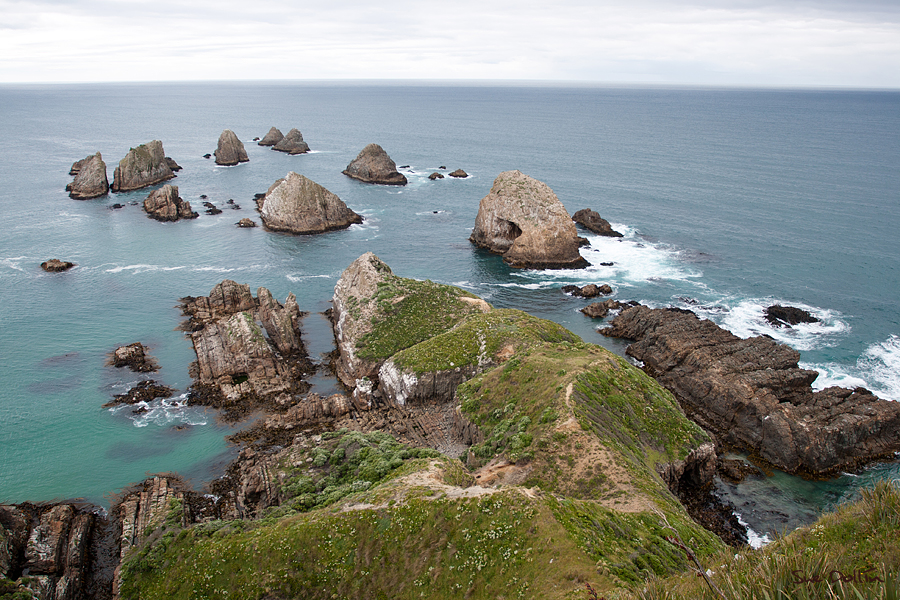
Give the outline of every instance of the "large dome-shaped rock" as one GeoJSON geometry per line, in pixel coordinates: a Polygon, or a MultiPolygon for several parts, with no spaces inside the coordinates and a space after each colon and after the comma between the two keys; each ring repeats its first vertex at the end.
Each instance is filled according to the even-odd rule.
{"type": "Polygon", "coordinates": [[[575,226],[562,203],[547,185],[516,170],[502,173],[496,178],[489,194],[481,200],[475,226],[469,240],[477,246],[502,255],[509,265],[519,268],[559,269],[582,268],[591,265],[579,253],[579,240],[575,226]]]}
{"type": "Polygon", "coordinates": [[[222,132],[218,141],[217,149],[214,154],[216,158],[215,162],[219,165],[228,166],[236,165],[241,162],[248,162],[249,158],[243,144],[232,130],[227,129],[222,132]]]}
{"type": "Polygon", "coordinates": [[[307,153],[309,150],[309,146],[303,139],[301,132],[295,128],[294,128],[278,142],[274,146],[274,150],[288,153],[292,155],[307,153]]]}
{"type": "Polygon", "coordinates": [[[70,197],[76,199],[87,199],[99,197],[108,194],[109,188],[106,165],[102,159],[101,153],[97,152],[73,164],[69,174],[75,175],[74,181],[66,186],[66,191],[70,192],[70,197]]]}
{"type": "Polygon", "coordinates": [[[581,225],[592,232],[602,236],[613,237],[624,237],[623,234],[613,230],[609,222],[601,217],[597,212],[591,209],[581,209],[572,216],[573,221],[581,225]]]}
{"type": "Polygon", "coordinates": [[[274,146],[284,138],[284,134],[280,130],[273,126],[269,131],[258,143],[258,145],[263,146],[274,146]]]}
{"type": "Polygon", "coordinates": [[[120,161],[114,172],[114,180],[111,190],[115,192],[121,192],[139,189],[176,177],[166,159],[162,143],[158,140],[154,140],[149,143],[131,149],[126,157],[120,161]]]}
{"type": "Polygon", "coordinates": [[[339,197],[322,186],[295,172],[289,172],[287,176],[272,186],[260,203],[261,207],[261,219],[266,227],[275,231],[283,231],[298,234],[310,234],[345,228],[355,223],[362,223],[362,217],[347,207],[339,197]]]}
{"type": "Polygon", "coordinates": [[[150,193],[143,203],[143,208],[151,218],[161,221],[176,221],[180,219],[191,219],[199,217],[198,213],[192,211],[190,203],[185,201],[179,197],[178,187],[167,184],[161,188],[150,193]]]}
{"type": "Polygon", "coordinates": [[[343,173],[355,179],[368,183],[391,185],[407,185],[407,178],[397,171],[396,164],[379,145],[374,143],[366,146],[352,162],[346,168],[343,173]]]}

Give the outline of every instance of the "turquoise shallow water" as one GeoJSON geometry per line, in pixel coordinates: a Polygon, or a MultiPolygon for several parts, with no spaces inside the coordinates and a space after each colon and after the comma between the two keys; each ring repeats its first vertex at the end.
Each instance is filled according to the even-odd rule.
{"type": "MultiPolygon", "coordinates": [[[[153,471],[178,471],[199,485],[218,474],[236,452],[222,438],[233,430],[202,410],[179,406],[178,396],[145,416],[100,408],[139,377],[104,365],[107,353],[122,343],[145,342],[163,367],[155,378],[183,392],[190,383],[186,367],[194,357],[189,341],[179,331],[178,297],[205,294],[223,278],[268,288],[282,301],[290,291],[309,314],[304,325],[315,355],[332,349],[323,312],[341,271],[364,251],[374,251],[400,274],[464,286],[498,306],[520,308],[561,323],[590,341],[622,352],[622,343],[597,335],[594,324],[576,311],[586,303],[559,293],[566,283],[610,282],[619,299],[692,308],[742,336],[768,334],[801,350],[803,365],[820,370],[819,384],[865,385],[885,398],[900,400],[900,239],[900,92],[837,91],[259,84],[122,84],[118,85],[0,86],[0,205],[5,223],[0,255],[0,502],[78,497],[96,501],[153,471]],[[467,242],[479,203],[498,173],[516,168],[549,184],[570,211],[594,207],[627,236],[621,240],[595,238],[582,254],[596,266],[584,271],[515,271],[467,242]],[[72,162],[100,150],[111,172],[130,147],[156,138],[184,169],[173,182],[202,217],[168,225],[147,219],[138,206],[147,190],[86,201],[70,200],[64,190],[72,162]],[[293,169],[334,191],[367,222],[347,230],[308,238],[235,228],[240,217],[258,218],[251,198],[293,169]],[[369,142],[381,143],[411,181],[405,188],[367,186],[343,176],[340,171],[369,142]],[[762,320],[762,308],[775,302],[805,307],[824,319],[822,324],[777,331],[762,320]],[[224,128],[233,129],[246,145],[251,162],[225,169],[204,158],[224,128]],[[292,157],[252,144],[272,127],[300,129],[314,152],[292,157]],[[37,265],[52,256],[79,264],[65,274],[45,274],[37,265]],[[428,181],[427,175],[441,166],[466,169],[471,178],[428,181]],[[226,210],[220,216],[203,215],[200,194],[226,210]],[[225,207],[232,198],[241,210],[225,207]]],[[[874,473],[824,483],[773,480],[784,493],[772,509],[802,520],[843,497],[874,473]]],[[[760,528],[770,516],[758,503],[743,510],[760,528]]],[[[323,392],[334,384],[325,376],[316,380],[323,392]]],[[[895,477],[898,469],[888,465],[876,473],[895,477]]]]}

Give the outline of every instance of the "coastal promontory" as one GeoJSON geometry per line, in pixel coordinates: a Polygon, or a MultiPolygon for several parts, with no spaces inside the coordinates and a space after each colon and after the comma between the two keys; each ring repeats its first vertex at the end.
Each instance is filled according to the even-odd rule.
{"type": "Polygon", "coordinates": [[[150,193],[143,203],[143,207],[148,216],[159,221],[170,222],[182,219],[193,219],[199,217],[198,213],[193,211],[189,202],[183,200],[179,195],[179,191],[177,186],[167,184],[160,188],[150,193]]]}
{"type": "Polygon", "coordinates": [[[501,173],[495,180],[489,194],[481,200],[473,231],[469,239],[477,246],[502,255],[506,263],[517,268],[554,269],[570,269],[583,268],[591,265],[580,254],[578,250],[580,243],[575,226],[562,203],[547,185],[515,170],[501,173]]]}
{"type": "Polygon", "coordinates": [[[111,190],[115,192],[124,192],[138,189],[159,183],[176,177],[167,161],[161,141],[154,140],[146,144],[141,144],[136,148],[132,148],[126,156],[119,163],[114,172],[114,180],[111,190]]]}
{"type": "Polygon", "coordinates": [[[69,174],[76,176],[73,181],[65,187],[71,198],[81,200],[99,197],[108,194],[109,188],[106,165],[102,158],[101,153],[97,152],[73,164],[69,174]]]}
{"type": "Polygon", "coordinates": [[[287,135],[286,135],[273,146],[274,150],[287,153],[293,155],[307,153],[309,150],[309,146],[303,139],[301,132],[295,128],[292,128],[287,135]]]}
{"type": "Polygon", "coordinates": [[[347,207],[345,203],[336,195],[317,183],[295,172],[289,172],[285,178],[277,181],[258,202],[263,223],[270,230],[287,232],[297,234],[311,234],[346,228],[353,224],[362,223],[362,217],[347,207]]]}
{"type": "Polygon", "coordinates": [[[407,185],[407,178],[397,171],[396,163],[392,160],[381,146],[373,143],[366,146],[359,154],[347,167],[343,172],[346,176],[368,183],[391,185],[407,185]]]}
{"type": "Polygon", "coordinates": [[[220,135],[217,148],[215,152],[214,151],[216,164],[224,166],[231,166],[236,165],[242,162],[248,162],[249,158],[243,144],[232,130],[226,128],[220,135]]]}

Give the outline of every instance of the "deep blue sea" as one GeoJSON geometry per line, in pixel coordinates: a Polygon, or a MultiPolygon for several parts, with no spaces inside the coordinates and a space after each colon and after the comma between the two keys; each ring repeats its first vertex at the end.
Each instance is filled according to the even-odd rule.
{"type": "MultiPolygon", "coordinates": [[[[499,307],[514,307],[559,322],[588,340],[621,353],[624,345],[596,334],[596,324],[576,311],[588,302],[561,294],[562,284],[610,283],[618,299],[690,308],[741,336],[768,334],[801,351],[803,365],[821,372],[817,385],[864,385],[884,398],[900,399],[900,92],[792,90],[256,83],[180,84],[0,85],[0,208],[4,221],[0,251],[0,502],[82,497],[96,503],[150,472],[177,471],[199,486],[219,474],[237,451],[223,439],[234,428],[217,422],[215,413],[183,406],[183,395],[156,404],[146,414],[100,407],[143,377],[105,365],[108,353],[121,345],[141,340],[163,367],[152,377],[183,392],[190,383],[191,344],[180,331],[179,297],[205,295],[223,278],[269,288],[280,301],[293,291],[307,315],[303,328],[315,358],[332,349],[329,326],[322,316],[341,271],[363,252],[374,251],[400,275],[464,286],[499,307]],[[467,241],[482,197],[500,172],[515,168],[550,185],[568,209],[594,208],[626,236],[619,240],[592,236],[582,254],[595,266],[582,271],[521,271],[508,268],[498,257],[477,250],[467,241]],[[129,148],[155,139],[184,168],[172,182],[202,216],[192,221],[161,223],[148,219],[139,206],[147,190],[76,202],[64,190],[72,162],[100,150],[110,175],[129,148]],[[234,226],[242,216],[259,220],[252,197],[293,170],[327,187],[367,220],[345,231],[304,238],[234,226]],[[340,172],[371,141],[383,146],[411,181],[403,188],[365,185],[340,172]],[[300,129],[313,152],[292,157],[254,144],[271,127],[300,129]],[[765,324],[762,309],[775,302],[807,308],[824,322],[782,330],[765,324]],[[234,130],[247,147],[250,163],[221,168],[202,156],[213,151],[224,128],[234,130]],[[45,274],[38,265],[51,257],[78,264],[67,273],[45,274]],[[427,180],[440,166],[468,171],[468,179],[427,180]],[[221,215],[203,215],[202,194],[225,210],[221,215]]],[[[746,520],[761,532],[808,520],[876,476],[900,476],[895,463],[827,482],[812,483],[777,474],[765,482],[728,489],[746,520]]],[[[333,380],[320,375],[317,390],[332,390],[333,380]]]]}

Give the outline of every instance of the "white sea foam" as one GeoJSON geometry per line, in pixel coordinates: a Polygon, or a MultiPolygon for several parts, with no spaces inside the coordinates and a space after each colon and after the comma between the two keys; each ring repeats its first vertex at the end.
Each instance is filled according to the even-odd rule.
{"type": "Polygon", "coordinates": [[[860,377],[847,372],[850,368],[832,363],[824,364],[817,364],[804,362],[800,362],[798,366],[803,369],[818,371],[819,374],[812,386],[815,391],[819,391],[828,387],[836,386],[851,389],[858,387],[868,387],[867,381],[860,377]]]}
{"type": "MultiPolygon", "coordinates": [[[[762,335],[767,335],[780,342],[802,351],[835,345],[840,334],[847,332],[850,328],[837,311],[814,307],[794,302],[786,302],[771,298],[761,299],[743,299],[718,318],[712,317],[722,326],[741,338],[746,338],[762,335]],[[814,323],[803,323],[791,326],[778,327],[765,320],[765,308],[777,304],[787,304],[805,310],[821,321],[814,323]]],[[[722,301],[727,307],[728,299],[722,301]]]]}
{"type": "Polygon", "coordinates": [[[205,411],[198,407],[191,407],[187,405],[187,393],[174,397],[154,400],[150,402],[140,402],[134,405],[125,405],[111,408],[110,412],[123,414],[132,421],[135,427],[145,427],[150,425],[167,426],[174,424],[199,425],[205,425],[207,421],[205,411]],[[138,414],[133,413],[137,409],[146,409],[146,411],[138,414]]]}
{"type": "Polygon", "coordinates": [[[761,535],[750,527],[742,518],[740,513],[735,512],[734,514],[740,524],[747,529],[748,543],[753,549],[758,549],[771,542],[772,541],[768,534],[763,534],[761,535]]]}
{"type": "Polygon", "coordinates": [[[309,275],[290,275],[290,274],[285,277],[290,281],[295,282],[299,282],[310,279],[321,278],[328,278],[337,279],[340,275],[331,274],[309,275]]]}
{"type": "Polygon", "coordinates": [[[530,278],[551,279],[558,283],[572,283],[580,285],[591,283],[604,283],[614,279],[616,284],[626,287],[649,281],[689,281],[703,276],[699,270],[687,268],[677,251],[661,244],[655,244],[641,240],[632,228],[617,224],[615,228],[624,234],[623,239],[587,234],[590,245],[581,249],[581,255],[592,265],[586,269],[562,270],[528,270],[514,273],[516,275],[530,278]]]}
{"type": "Polygon", "coordinates": [[[236,268],[216,267],[209,266],[207,267],[196,267],[191,270],[205,272],[212,272],[225,273],[232,272],[236,270],[236,268]]]}
{"type": "Polygon", "coordinates": [[[23,256],[18,257],[13,257],[2,259],[0,259],[0,263],[2,265],[21,272],[25,272],[24,268],[20,266],[19,262],[27,259],[29,257],[23,256]]]}
{"type": "Polygon", "coordinates": [[[877,392],[880,397],[900,401],[900,337],[892,334],[886,341],[870,346],[858,361],[857,366],[864,372],[868,373],[872,384],[872,389],[877,392]]]}

